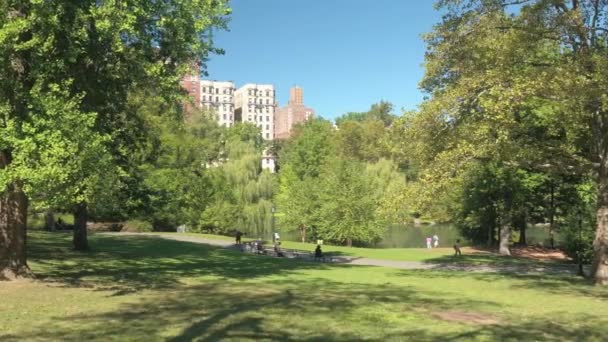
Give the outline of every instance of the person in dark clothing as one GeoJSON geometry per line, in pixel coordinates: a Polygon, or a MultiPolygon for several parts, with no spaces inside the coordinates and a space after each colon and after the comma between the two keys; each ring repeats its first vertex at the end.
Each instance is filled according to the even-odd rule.
{"type": "Polygon", "coordinates": [[[453,247],[455,251],[455,256],[461,256],[462,254],[460,248],[460,239],[457,239],[453,247]]]}
{"type": "Polygon", "coordinates": [[[278,257],[285,257],[284,253],[281,251],[280,246],[280,241],[279,243],[275,243],[274,247],[275,255],[278,257]]]}
{"type": "Polygon", "coordinates": [[[321,249],[321,245],[317,245],[317,246],[314,253],[314,257],[317,258],[322,258],[323,256],[322,250],[321,249]]]}
{"type": "Polygon", "coordinates": [[[241,244],[241,238],[243,234],[242,232],[237,230],[236,235],[235,233],[236,239],[236,244],[239,245],[241,244]]]}

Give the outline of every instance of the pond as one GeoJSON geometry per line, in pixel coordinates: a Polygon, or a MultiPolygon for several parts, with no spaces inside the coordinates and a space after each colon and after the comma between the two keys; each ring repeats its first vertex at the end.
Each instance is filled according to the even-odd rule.
{"type": "MultiPolygon", "coordinates": [[[[453,224],[415,225],[396,225],[388,227],[384,238],[373,247],[382,248],[422,248],[426,246],[425,237],[431,237],[436,234],[439,238],[439,243],[440,247],[451,247],[457,239],[461,239],[462,246],[469,244],[461,235],[458,229],[453,224]]],[[[543,227],[530,225],[526,231],[528,244],[541,244],[548,247],[549,233],[548,229],[543,227]]],[[[288,231],[281,227],[277,227],[282,240],[287,241],[300,241],[300,236],[298,231],[288,231]]],[[[252,234],[247,234],[248,237],[254,238],[258,237],[268,241],[272,241],[272,235],[269,231],[268,233],[252,234]]],[[[556,239],[559,243],[559,236],[556,235],[556,239]]],[[[514,236],[514,240],[518,240],[518,236],[514,236]]]]}

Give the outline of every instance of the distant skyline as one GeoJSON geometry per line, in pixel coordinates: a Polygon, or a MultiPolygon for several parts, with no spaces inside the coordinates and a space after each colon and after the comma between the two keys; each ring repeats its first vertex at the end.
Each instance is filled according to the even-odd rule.
{"type": "Polygon", "coordinates": [[[232,12],[229,31],[214,32],[215,46],[226,50],[225,55],[212,55],[207,65],[208,79],[235,81],[237,87],[247,83],[269,83],[275,85],[279,104],[283,106],[287,103],[290,87],[297,85],[303,88],[305,104],[315,109],[316,114],[328,119],[333,119],[347,112],[366,111],[374,103],[384,100],[393,103],[397,115],[401,114],[401,109],[414,110],[424,97],[417,87],[422,77],[425,46],[420,34],[429,32],[442,16],[432,8],[434,1],[374,0],[311,0],[305,1],[287,0],[231,0],[232,12]]]}

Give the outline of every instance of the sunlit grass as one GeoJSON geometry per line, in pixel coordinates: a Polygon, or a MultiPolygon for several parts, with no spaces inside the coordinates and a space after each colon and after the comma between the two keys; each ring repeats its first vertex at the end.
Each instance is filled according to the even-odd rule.
{"type": "Polygon", "coordinates": [[[142,236],[111,237],[98,235],[91,236],[92,252],[77,253],[70,250],[70,234],[35,233],[30,235],[30,264],[40,279],[35,282],[0,283],[0,340],[104,340],[186,341],[194,339],[210,341],[227,339],[246,340],[499,340],[603,340],[608,334],[608,290],[588,285],[585,281],[575,277],[509,275],[421,270],[411,271],[388,268],[326,264],[257,256],[209,246],[142,236]],[[470,317],[486,317],[495,324],[483,324],[470,317]],[[456,319],[436,318],[442,313],[451,314],[456,319]]]}

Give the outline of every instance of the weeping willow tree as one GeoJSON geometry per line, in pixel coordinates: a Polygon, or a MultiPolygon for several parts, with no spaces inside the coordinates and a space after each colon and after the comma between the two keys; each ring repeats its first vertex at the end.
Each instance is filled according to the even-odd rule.
{"type": "Polygon", "coordinates": [[[272,226],[272,201],[277,185],[275,176],[266,170],[261,169],[261,149],[249,141],[233,139],[226,143],[226,151],[227,161],[211,171],[214,175],[215,200],[205,211],[203,215],[202,229],[222,232],[237,229],[254,234],[270,231],[272,226]]]}

